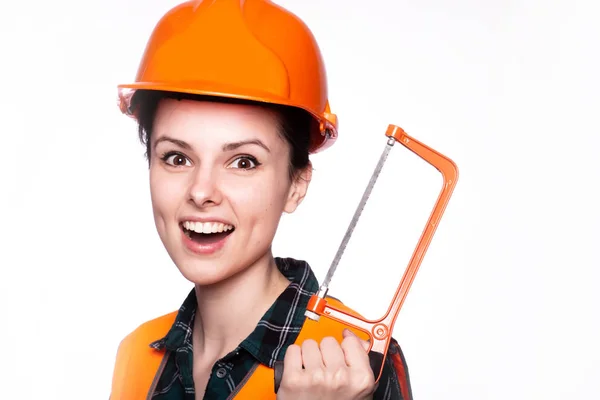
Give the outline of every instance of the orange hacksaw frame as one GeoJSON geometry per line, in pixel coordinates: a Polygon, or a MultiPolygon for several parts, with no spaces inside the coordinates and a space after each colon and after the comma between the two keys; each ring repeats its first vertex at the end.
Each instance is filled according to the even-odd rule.
{"type": "Polygon", "coordinates": [[[408,135],[402,128],[394,125],[389,125],[385,135],[389,138],[387,144],[348,229],[336,256],[318,293],[313,295],[308,304],[305,316],[313,320],[318,320],[322,315],[364,332],[370,337],[369,352],[372,367],[377,382],[380,378],[383,368],[383,361],[387,354],[395,322],[406,297],[455,187],[458,177],[458,168],[452,160],[408,135]],[[385,315],[375,321],[354,316],[328,303],[326,297],[331,279],[343,252],[385,161],[390,150],[396,141],[407,148],[441,172],[443,179],[443,185],[439,196],[392,301],[385,315]]]}

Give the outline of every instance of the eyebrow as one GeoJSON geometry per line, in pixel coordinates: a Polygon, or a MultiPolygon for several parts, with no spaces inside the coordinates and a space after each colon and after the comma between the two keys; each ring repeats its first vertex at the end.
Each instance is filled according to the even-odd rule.
{"type": "Polygon", "coordinates": [[[246,140],[235,142],[225,144],[222,148],[224,152],[229,151],[231,151],[243,146],[248,145],[255,145],[259,146],[263,148],[268,152],[270,153],[270,149],[261,141],[258,139],[249,139],[251,140],[246,140]]]}
{"type": "MultiPolygon", "coordinates": [[[[270,153],[270,149],[261,141],[258,139],[251,139],[235,142],[227,143],[222,146],[222,150],[225,152],[235,150],[243,146],[248,145],[255,145],[259,146],[263,148],[270,153]]],[[[154,145],[155,149],[160,142],[170,142],[180,147],[188,150],[192,150],[192,148],[187,142],[177,139],[166,136],[162,136],[157,139],[154,145]]]]}
{"type": "Polygon", "coordinates": [[[181,140],[176,139],[166,136],[162,136],[156,140],[155,145],[154,143],[154,148],[156,148],[159,143],[165,141],[173,143],[185,149],[190,150],[192,149],[190,145],[186,142],[181,140]]]}

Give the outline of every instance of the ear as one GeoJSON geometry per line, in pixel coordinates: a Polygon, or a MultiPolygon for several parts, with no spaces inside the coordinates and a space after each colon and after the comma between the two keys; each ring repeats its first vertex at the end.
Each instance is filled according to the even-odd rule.
{"type": "Polygon", "coordinates": [[[295,211],[304,198],[307,192],[312,176],[312,165],[309,160],[309,163],[295,178],[291,185],[288,193],[288,197],[284,208],[284,212],[291,213],[295,211]]]}

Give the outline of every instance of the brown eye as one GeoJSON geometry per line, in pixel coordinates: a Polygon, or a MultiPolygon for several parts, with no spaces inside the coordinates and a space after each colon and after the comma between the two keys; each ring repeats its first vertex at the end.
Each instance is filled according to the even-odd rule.
{"type": "Polygon", "coordinates": [[[241,159],[238,164],[240,168],[247,169],[245,168],[250,168],[251,165],[249,160],[241,159]]]}
{"type": "Polygon", "coordinates": [[[188,159],[184,155],[177,153],[172,153],[172,154],[165,155],[164,160],[167,164],[178,167],[189,165],[191,164],[188,159]]]}
{"type": "Polygon", "coordinates": [[[246,156],[242,157],[240,157],[235,160],[232,164],[233,168],[245,169],[246,170],[252,169],[257,167],[256,166],[260,164],[254,158],[246,156]]]}

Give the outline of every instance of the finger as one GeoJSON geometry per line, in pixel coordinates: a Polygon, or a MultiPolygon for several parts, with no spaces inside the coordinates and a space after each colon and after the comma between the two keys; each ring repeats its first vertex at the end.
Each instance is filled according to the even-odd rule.
{"type": "Polygon", "coordinates": [[[306,339],[302,344],[302,361],[304,366],[307,370],[316,369],[320,369],[324,367],[322,356],[318,343],[314,340],[310,339],[306,339]]]}
{"type": "Polygon", "coordinates": [[[326,368],[336,370],[347,366],[344,353],[340,345],[337,340],[333,337],[326,337],[320,342],[320,347],[324,364],[326,368]]]}
{"type": "Polygon", "coordinates": [[[351,333],[352,334],[347,334],[341,344],[342,349],[345,355],[345,359],[348,366],[364,366],[362,365],[370,366],[369,362],[368,355],[364,347],[363,341],[357,336],[351,333]]]}
{"type": "Polygon", "coordinates": [[[287,348],[284,358],[284,376],[289,373],[302,372],[302,352],[300,346],[293,344],[287,348]]]}
{"type": "Polygon", "coordinates": [[[283,372],[279,368],[275,368],[275,390],[278,395],[285,397],[288,392],[294,393],[305,385],[304,378],[304,371],[302,367],[302,354],[301,347],[295,344],[291,344],[287,349],[283,361],[283,372]],[[279,371],[281,375],[277,375],[279,371]]]}
{"type": "Polygon", "coordinates": [[[364,349],[364,351],[368,351],[369,350],[370,342],[371,341],[367,340],[366,341],[359,338],[355,333],[350,330],[346,328],[343,331],[343,336],[344,338],[352,336],[356,337],[360,342],[364,349]]]}

